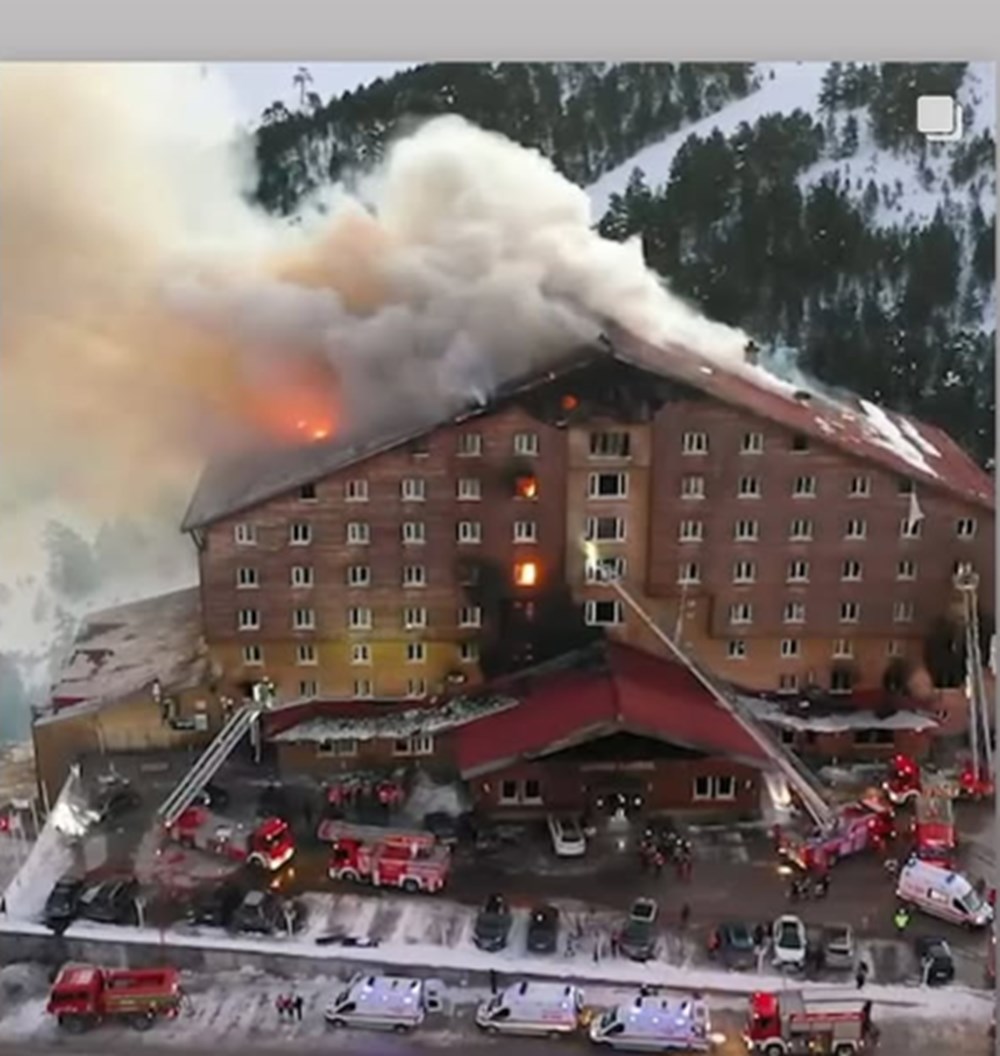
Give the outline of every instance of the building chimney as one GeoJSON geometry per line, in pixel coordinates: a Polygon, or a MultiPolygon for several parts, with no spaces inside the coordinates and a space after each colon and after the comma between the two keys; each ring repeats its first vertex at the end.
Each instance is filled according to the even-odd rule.
{"type": "Polygon", "coordinates": [[[745,362],[750,365],[755,366],[759,365],[760,351],[759,346],[752,340],[747,342],[744,350],[745,356],[745,362]]]}

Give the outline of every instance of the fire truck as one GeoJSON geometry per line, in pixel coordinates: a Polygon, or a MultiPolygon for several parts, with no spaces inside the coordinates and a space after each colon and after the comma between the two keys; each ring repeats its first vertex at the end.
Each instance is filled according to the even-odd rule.
{"type": "Polygon", "coordinates": [[[957,833],[952,796],[942,787],[928,786],[916,798],[914,822],[914,853],[921,859],[948,869],[954,869],[956,862],[957,833]]]}
{"type": "Polygon", "coordinates": [[[398,831],[373,827],[353,826],[338,821],[321,828],[321,837],[333,843],[327,872],[331,879],[370,883],[378,887],[397,887],[409,892],[440,892],[446,884],[450,873],[451,854],[448,848],[438,843],[431,833],[398,831]]]}
{"type": "Polygon", "coordinates": [[[831,1056],[851,1056],[868,1051],[877,1041],[878,1033],[871,1020],[871,1002],[843,996],[804,995],[801,991],[759,992],[751,994],[744,1040],[750,1052],[764,1056],[803,1056],[821,1053],[831,1056]]]}
{"type": "Polygon", "coordinates": [[[47,1013],[56,1017],[60,1027],[71,1033],[82,1033],[101,1022],[115,1020],[128,1023],[136,1030],[148,1030],[159,1017],[175,1018],[178,1014],[184,997],[177,969],[167,967],[136,970],[107,969],[88,965],[70,965],[61,969],[51,989],[46,1008],[47,1013]]]}
{"type": "Polygon", "coordinates": [[[168,829],[169,836],[183,846],[209,852],[239,862],[274,872],[282,867],[293,857],[295,850],[294,840],[287,822],[279,818],[268,818],[251,826],[216,815],[205,806],[191,806],[184,811],[168,829]]]}
{"type": "Polygon", "coordinates": [[[917,762],[910,757],[903,754],[897,754],[890,760],[889,773],[883,783],[883,789],[892,804],[898,806],[910,801],[918,795],[922,786],[921,771],[917,762]]]}
{"type": "Polygon", "coordinates": [[[824,872],[839,860],[872,848],[880,849],[895,836],[895,821],[892,809],[881,796],[869,794],[858,801],[839,809],[833,828],[825,832],[816,832],[804,838],[793,833],[782,833],[778,852],[792,864],[803,870],[824,872]]]}

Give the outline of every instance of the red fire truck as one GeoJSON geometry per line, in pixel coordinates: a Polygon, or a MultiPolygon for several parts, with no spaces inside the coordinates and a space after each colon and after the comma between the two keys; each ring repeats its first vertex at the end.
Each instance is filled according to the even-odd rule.
{"type": "Polygon", "coordinates": [[[948,869],[954,869],[956,862],[957,831],[952,796],[942,787],[929,786],[916,797],[914,824],[914,853],[921,859],[948,869]]]}
{"type": "Polygon", "coordinates": [[[958,790],[962,798],[976,800],[992,797],[995,790],[993,781],[990,775],[981,769],[978,775],[970,760],[963,766],[958,779],[958,790]]]}
{"type": "Polygon", "coordinates": [[[409,892],[440,892],[447,883],[451,865],[450,850],[436,841],[431,833],[397,831],[372,827],[352,826],[338,821],[321,828],[321,837],[330,840],[332,847],[328,870],[331,879],[365,882],[381,887],[398,887],[409,892]]]}
{"type": "Polygon", "coordinates": [[[897,754],[890,760],[889,773],[882,786],[891,803],[896,806],[909,802],[919,794],[922,785],[920,768],[917,762],[910,757],[903,754],[897,754]]]}
{"type": "Polygon", "coordinates": [[[127,1022],[137,1030],[148,1030],[158,1017],[177,1017],[184,997],[178,971],[173,968],[122,970],[70,964],[61,969],[51,989],[46,1009],[49,1014],[56,1016],[60,1027],[72,1033],[81,1033],[103,1021],[114,1020],[127,1022]]]}
{"type": "Polygon", "coordinates": [[[834,1056],[852,1056],[867,1051],[877,1040],[878,1033],[871,1020],[871,1003],[842,995],[805,995],[799,991],[783,991],[779,993],[759,991],[751,995],[744,1039],[750,1052],[764,1056],[804,1056],[820,1052],[834,1056]]]}
{"type": "Polygon", "coordinates": [[[840,809],[835,826],[828,832],[802,837],[783,832],[778,852],[790,862],[802,870],[824,872],[839,860],[861,852],[869,848],[881,849],[895,834],[895,821],[892,809],[881,796],[869,794],[858,801],[840,809]]]}
{"type": "Polygon", "coordinates": [[[183,846],[205,851],[271,871],[277,871],[292,858],[295,851],[294,840],[287,822],[279,818],[269,818],[253,825],[248,825],[219,816],[202,806],[193,806],[186,809],[168,830],[169,836],[183,846]]]}

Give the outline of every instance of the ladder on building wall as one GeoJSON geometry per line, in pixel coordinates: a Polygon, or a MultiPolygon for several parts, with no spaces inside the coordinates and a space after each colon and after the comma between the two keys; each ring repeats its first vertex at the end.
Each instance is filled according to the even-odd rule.
{"type": "Polygon", "coordinates": [[[202,754],[158,809],[157,814],[163,825],[169,827],[194,801],[199,794],[218,772],[243,738],[249,732],[263,710],[262,705],[246,704],[234,713],[202,754]]]}
{"type": "Polygon", "coordinates": [[[969,704],[969,730],[973,777],[977,782],[984,777],[993,780],[993,752],[991,738],[992,728],[989,711],[991,703],[985,684],[984,665],[979,630],[979,615],[978,594],[979,576],[970,565],[962,565],[954,576],[954,584],[962,599],[966,650],[966,693],[969,704]]]}

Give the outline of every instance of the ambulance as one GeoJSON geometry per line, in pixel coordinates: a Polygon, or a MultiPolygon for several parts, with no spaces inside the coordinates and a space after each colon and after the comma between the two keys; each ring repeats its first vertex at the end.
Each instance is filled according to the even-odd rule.
{"type": "Polygon", "coordinates": [[[674,995],[670,996],[638,996],[630,1002],[616,1006],[592,1021],[589,1033],[592,1042],[623,1051],[665,1052],[676,1051],[687,1053],[708,1052],[713,1044],[708,1007],[702,998],[694,995],[674,995]]]}
{"type": "Polygon", "coordinates": [[[949,869],[912,857],[899,873],[896,895],[898,900],[905,905],[954,924],[977,928],[986,926],[993,921],[993,908],[979,894],[965,876],[949,869]]]}
{"type": "Polygon", "coordinates": [[[355,975],[325,1010],[324,1017],[329,1026],[386,1030],[402,1033],[415,1029],[424,1021],[427,1013],[440,1012],[444,1009],[444,987],[441,981],[382,975],[355,975]]]}
{"type": "Polygon", "coordinates": [[[557,1037],[575,1033],[585,1022],[583,991],[574,985],[552,982],[531,982],[523,981],[506,988],[481,1004],[477,1010],[475,1019],[478,1026],[488,1033],[557,1037]]]}

